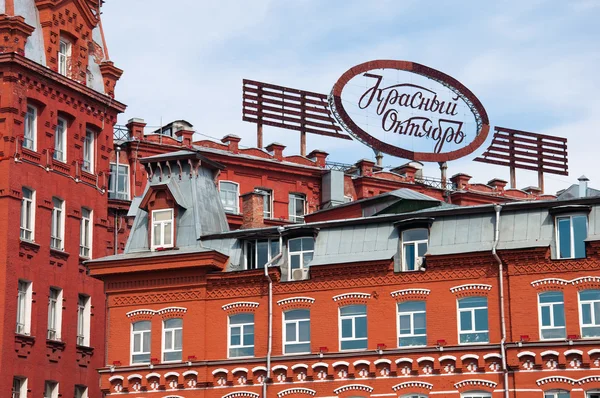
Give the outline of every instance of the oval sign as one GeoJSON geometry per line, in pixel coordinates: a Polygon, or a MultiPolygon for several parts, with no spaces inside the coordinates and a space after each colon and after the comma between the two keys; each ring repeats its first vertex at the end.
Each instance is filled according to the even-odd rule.
{"type": "Polygon", "coordinates": [[[355,66],[342,75],[335,84],[329,97],[330,105],[334,115],[343,128],[361,142],[377,151],[411,160],[433,162],[444,162],[462,157],[472,152],[485,142],[489,131],[489,120],[483,105],[471,91],[455,79],[439,71],[413,62],[393,60],[376,60],[355,66]]]}

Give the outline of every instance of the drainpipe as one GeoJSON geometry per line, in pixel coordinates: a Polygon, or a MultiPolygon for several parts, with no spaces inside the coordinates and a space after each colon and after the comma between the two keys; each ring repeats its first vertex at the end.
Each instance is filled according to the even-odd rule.
{"type": "Polygon", "coordinates": [[[494,208],[496,214],[495,223],[495,233],[492,251],[492,255],[493,255],[498,264],[499,284],[499,292],[501,327],[501,332],[502,336],[501,341],[501,348],[502,366],[504,381],[504,397],[509,398],[509,393],[508,374],[506,354],[506,333],[505,310],[504,296],[503,275],[503,269],[502,262],[497,253],[497,248],[499,240],[500,213],[502,209],[502,205],[495,205],[494,208]]]}
{"type": "MultiPolygon", "coordinates": [[[[122,149],[117,144],[116,148],[116,165],[115,176],[112,176],[114,183],[115,195],[118,191],[118,184],[119,164],[120,150],[122,149]]],[[[115,208],[114,225],[114,254],[117,255],[118,253],[118,209],[115,208]]]]}
{"type": "Polygon", "coordinates": [[[263,383],[263,398],[267,398],[267,383],[271,376],[272,337],[273,311],[273,297],[272,280],[268,272],[268,268],[279,260],[283,256],[282,241],[283,243],[282,234],[285,228],[281,226],[277,228],[279,235],[279,253],[264,265],[264,274],[268,281],[268,340],[266,362],[266,369],[267,367],[266,377],[263,383]]]}

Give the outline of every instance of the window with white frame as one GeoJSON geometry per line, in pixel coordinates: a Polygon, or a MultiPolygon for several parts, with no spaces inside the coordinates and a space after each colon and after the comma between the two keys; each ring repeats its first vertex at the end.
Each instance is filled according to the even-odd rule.
{"type": "Polygon", "coordinates": [[[563,292],[561,291],[548,291],[539,294],[538,298],[539,302],[540,336],[541,339],[562,339],[566,338],[566,329],[563,292]]]}
{"type": "Polygon", "coordinates": [[[293,271],[297,269],[307,269],[313,258],[314,252],[314,237],[303,237],[301,238],[296,238],[288,240],[288,260],[290,272],[290,279],[292,279],[293,271]]]}
{"type": "Polygon", "coordinates": [[[80,229],[80,257],[91,258],[92,236],[92,210],[85,208],[81,208],[82,215],[80,229]]]}
{"type": "Polygon", "coordinates": [[[425,301],[406,301],[397,304],[398,318],[398,347],[423,346],[427,345],[426,328],[426,305],[425,301]]]}
{"type": "Polygon", "coordinates": [[[173,239],[173,209],[165,209],[163,210],[156,210],[152,211],[152,249],[161,248],[168,248],[174,246],[173,239]]]}
{"type": "Polygon", "coordinates": [[[61,340],[62,310],[62,289],[54,287],[49,288],[48,311],[48,316],[47,339],[50,340],[61,340]]]}
{"type": "Polygon", "coordinates": [[[586,398],[600,398],[600,389],[594,389],[596,390],[588,391],[586,394],[586,398]]]}
{"type": "Polygon", "coordinates": [[[366,305],[350,305],[339,308],[340,350],[352,350],[367,349],[367,318],[366,305]]]}
{"type": "Polygon", "coordinates": [[[74,390],[74,398],[88,398],[88,389],[86,386],[82,385],[75,385],[74,390]]]}
{"type": "Polygon", "coordinates": [[[32,282],[24,280],[19,280],[18,283],[17,308],[16,333],[26,335],[30,335],[31,321],[32,286],[32,282]]]}
{"type": "Polygon", "coordinates": [[[139,321],[132,324],[131,349],[131,364],[144,363],[150,363],[151,335],[151,321],[139,321]]]}
{"type": "Polygon", "coordinates": [[[219,191],[222,204],[225,211],[229,213],[238,214],[239,212],[239,186],[237,183],[229,181],[219,181],[219,191]]]}
{"type": "Polygon", "coordinates": [[[20,238],[23,240],[32,241],[34,240],[35,208],[35,191],[28,188],[23,187],[22,190],[21,216],[20,229],[20,238]]]}
{"type": "Polygon", "coordinates": [[[86,132],[83,144],[83,158],[82,169],[87,172],[92,173],[94,172],[94,165],[95,143],[95,135],[96,135],[94,131],[90,129],[86,129],[86,132]]]}
{"type": "Polygon", "coordinates": [[[293,222],[300,223],[304,223],[304,218],[306,211],[306,199],[305,195],[293,193],[289,193],[289,203],[288,207],[289,211],[289,220],[293,222]]]}
{"type": "Polygon", "coordinates": [[[91,297],[83,294],[78,294],[77,331],[77,345],[82,346],[91,346],[90,341],[91,317],[91,297]]]}
{"type": "Polygon", "coordinates": [[[297,309],[284,312],[284,354],[293,354],[310,353],[310,310],[306,309],[297,309]]]}
{"type": "Polygon", "coordinates": [[[58,62],[58,72],[62,75],[67,76],[68,70],[68,66],[70,61],[71,55],[71,42],[65,38],[61,38],[59,43],[59,47],[57,56],[58,62]]]}
{"type": "Polygon", "coordinates": [[[461,398],[491,398],[492,396],[491,394],[487,392],[477,391],[469,391],[461,394],[461,398]]]}
{"type": "Polygon", "coordinates": [[[263,188],[259,188],[258,190],[263,197],[263,215],[264,219],[270,219],[274,217],[273,212],[273,194],[272,190],[267,189],[263,188]]]}
{"type": "Polygon", "coordinates": [[[585,258],[586,254],[585,249],[585,240],[587,237],[587,216],[582,214],[578,215],[556,216],[556,232],[557,250],[558,258],[562,259],[569,258],[585,258]]]}
{"type": "Polygon", "coordinates": [[[487,297],[466,297],[458,300],[459,336],[459,344],[470,344],[485,343],[489,342],[488,319],[487,297]]]}
{"type": "Polygon", "coordinates": [[[349,195],[344,195],[344,199],[343,201],[344,203],[348,203],[353,201],[353,197],[349,195]]]}
{"type": "Polygon", "coordinates": [[[279,254],[280,251],[278,239],[260,239],[258,240],[246,240],[244,243],[244,254],[246,269],[251,269],[264,268],[267,262],[279,254]]]}
{"type": "Polygon", "coordinates": [[[12,398],[27,398],[27,378],[20,376],[15,376],[14,378],[13,376],[12,393],[12,398]]]}
{"type": "Polygon", "coordinates": [[[24,130],[23,147],[31,150],[36,152],[37,146],[37,108],[32,105],[27,105],[27,111],[25,115],[24,124],[24,130]]]}
{"type": "Polygon", "coordinates": [[[44,396],[44,398],[58,398],[59,394],[58,393],[58,383],[54,381],[45,381],[44,396]]]}
{"type": "Polygon", "coordinates": [[[418,394],[405,394],[407,395],[403,395],[399,398],[427,398],[427,396],[426,395],[418,394]]]}
{"type": "Polygon", "coordinates": [[[544,392],[544,398],[570,398],[570,394],[568,391],[562,390],[552,390],[550,391],[544,392]]]}
{"type": "Polygon", "coordinates": [[[67,158],[67,121],[63,118],[59,117],[57,120],[57,123],[55,131],[55,142],[53,158],[57,160],[62,162],[66,162],[67,158]]]}
{"type": "Polygon", "coordinates": [[[53,208],[51,220],[51,248],[58,250],[63,250],[64,246],[64,216],[64,201],[58,198],[54,197],[52,198],[53,204],[53,208]]]}
{"type": "Polygon", "coordinates": [[[583,338],[596,337],[600,337],[600,289],[590,289],[588,290],[579,291],[580,314],[581,326],[581,334],[583,338]]]}
{"type": "Polygon", "coordinates": [[[118,169],[115,163],[110,163],[109,190],[109,199],[125,200],[129,200],[129,166],[125,165],[119,164],[118,169]]]}
{"type": "Polygon", "coordinates": [[[423,257],[427,251],[428,243],[428,230],[425,228],[419,228],[417,229],[411,229],[402,232],[402,263],[404,271],[410,271],[419,270],[422,265],[423,257]]]}
{"type": "Polygon", "coordinates": [[[229,346],[228,353],[230,358],[237,357],[249,357],[254,356],[254,314],[250,313],[243,313],[229,316],[229,346]]]}
{"type": "Polygon", "coordinates": [[[183,322],[181,318],[171,318],[173,319],[168,319],[163,322],[163,361],[167,362],[170,361],[182,361],[182,332],[183,322]]]}

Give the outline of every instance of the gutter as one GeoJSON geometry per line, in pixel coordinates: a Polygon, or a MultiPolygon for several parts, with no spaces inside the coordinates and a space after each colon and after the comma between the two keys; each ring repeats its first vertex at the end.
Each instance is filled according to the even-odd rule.
{"type": "Polygon", "coordinates": [[[501,323],[501,342],[500,342],[502,362],[502,368],[504,384],[504,397],[509,398],[508,372],[506,354],[506,330],[505,311],[503,277],[503,267],[502,262],[497,253],[497,248],[499,241],[500,213],[502,209],[502,205],[495,205],[494,208],[496,217],[495,218],[495,230],[494,241],[492,249],[492,253],[498,264],[499,292],[500,319],[501,323]]]}

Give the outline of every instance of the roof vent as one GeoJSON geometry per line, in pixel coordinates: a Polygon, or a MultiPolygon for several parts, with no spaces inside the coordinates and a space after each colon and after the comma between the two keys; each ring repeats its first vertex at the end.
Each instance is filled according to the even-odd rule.
{"type": "Polygon", "coordinates": [[[587,197],[588,183],[589,179],[584,175],[582,175],[582,176],[578,178],[579,184],[579,198],[582,198],[587,197]]]}

